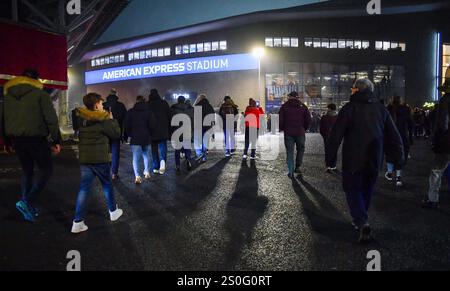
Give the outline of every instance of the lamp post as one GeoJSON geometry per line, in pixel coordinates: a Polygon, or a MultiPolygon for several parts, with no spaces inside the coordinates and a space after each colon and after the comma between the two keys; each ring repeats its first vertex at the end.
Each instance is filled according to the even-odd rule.
{"type": "Polygon", "coordinates": [[[253,54],[258,60],[258,98],[260,105],[261,103],[262,90],[261,86],[262,84],[261,73],[261,60],[262,58],[265,54],[265,49],[262,47],[258,47],[253,50],[253,54]]]}

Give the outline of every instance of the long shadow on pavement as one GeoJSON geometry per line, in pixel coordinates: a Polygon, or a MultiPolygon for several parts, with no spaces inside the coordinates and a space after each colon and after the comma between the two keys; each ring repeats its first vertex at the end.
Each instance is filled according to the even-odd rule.
{"type": "Polygon", "coordinates": [[[246,245],[249,246],[252,242],[252,234],[255,226],[259,219],[263,216],[268,204],[268,200],[266,197],[258,196],[258,172],[255,162],[252,160],[249,167],[246,161],[242,163],[241,168],[235,190],[227,206],[226,212],[227,216],[225,222],[225,228],[229,233],[229,241],[224,256],[224,266],[220,269],[229,270],[233,270],[241,255],[243,249],[246,245]]]}

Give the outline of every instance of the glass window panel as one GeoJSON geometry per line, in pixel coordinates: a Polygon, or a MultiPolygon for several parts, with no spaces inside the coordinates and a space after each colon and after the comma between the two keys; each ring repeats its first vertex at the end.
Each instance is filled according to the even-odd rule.
{"type": "Polygon", "coordinates": [[[399,43],[399,45],[402,51],[406,51],[406,44],[404,43],[399,43]]]}
{"type": "Polygon", "coordinates": [[[152,57],[151,52],[151,50],[146,50],[145,54],[145,58],[148,59],[152,57]]]}
{"type": "Polygon", "coordinates": [[[134,58],[135,60],[139,60],[140,59],[140,55],[139,52],[134,52],[134,58]]]}
{"type": "Polygon", "coordinates": [[[273,38],[269,37],[266,37],[265,40],[265,45],[268,47],[272,47],[274,46],[274,42],[273,38]]]}
{"type": "Polygon", "coordinates": [[[175,54],[178,55],[182,54],[182,46],[176,46],[175,50],[175,54]]]}
{"type": "Polygon", "coordinates": [[[105,62],[103,57],[102,59],[101,57],[100,61],[100,65],[104,65],[105,62]]]}
{"type": "Polygon", "coordinates": [[[354,47],[354,41],[352,40],[346,40],[346,48],[348,48],[353,49],[354,47]]]}
{"type": "Polygon", "coordinates": [[[313,47],[316,48],[320,48],[321,46],[321,39],[319,38],[314,38],[313,43],[313,47]]]}
{"type": "Polygon", "coordinates": [[[290,47],[290,38],[283,38],[282,41],[282,46],[285,47],[290,47]]]}
{"type": "Polygon", "coordinates": [[[370,42],[368,41],[363,41],[362,44],[362,48],[365,49],[371,48],[370,47],[370,42]]]}
{"type": "Polygon", "coordinates": [[[170,47],[166,47],[164,50],[164,56],[170,56],[171,54],[171,48],[170,47]]]}
{"type": "Polygon", "coordinates": [[[334,48],[332,49],[338,48],[338,40],[336,39],[330,39],[330,48],[334,48]]]}
{"type": "Polygon", "coordinates": [[[189,54],[189,45],[183,45],[183,54],[189,54]]]}
{"type": "Polygon", "coordinates": [[[383,42],[379,41],[376,41],[375,44],[375,49],[378,50],[382,50],[383,48],[383,42]]]}
{"type": "Polygon", "coordinates": [[[94,67],[95,65],[95,60],[91,60],[91,66],[94,67]]]}
{"type": "Polygon", "coordinates": [[[303,73],[310,74],[320,74],[321,70],[320,68],[321,64],[319,63],[304,63],[303,66],[303,73]]]}
{"type": "Polygon", "coordinates": [[[211,42],[208,42],[204,43],[204,51],[207,52],[211,51],[211,42]]]}
{"type": "Polygon", "coordinates": [[[140,51],[140,59],[145,59],[145,51],[140,51]]]}
{"type": "Polygon", "coordinates": [[[212,42],[211,46],[211,50],[214,51],[220,50],[219,49],[219,42],[212,42]]]}
{"type": "Polygon", "coordinates": [[[390,50],[390,42],[383,42],[383,50],[388,51],[386,50],[390,50]]]}
{"type": "Polygon", "coordinates": [[[115,63],[115,57],[113,56],[111,56],[109,62],[111,64],[115,63]]]}
{"type": "Polygon", "coordinates": [[[125,55],[123,54],[122,53],[119,57],[119,61],[122,62],[126,61],[125,60],[125,55]]]}
{"type": "Polygon", "coordinates": [[[346,41],[344,40],[339,40],[338,43],[338,48],[342,49],[346,47],[346,41]]]}
{"type": "Polygon", "coordinates": [[[362,41],[358,40],[355,40],[354,44],[354,48],[357,49],[362,49],[362,41]]]}
{"type": "Polygon", "coordinates": [[[450,66],[450,56],[445,56],[444,54],[443,59],[443,66],[446,67],[450,66]]]}
{"type": "Polygon", "coordinates": [[[100,66],[100,59],[96,59],[96,66],[100,66]]]}
{"type": "Polygon", "coordinates": [[[220,50],[227,50],[227,41],[220,41],[219,47],[220,45],[220,50]]]}
{"type": "Polygon", "coordinates": [[[391,49],[395,49],[399,48],[399,47],[398,43],[393,43],[395,42],[391,43],[391,49]]]}
{"type": "Polygon", "coordinates": [[[156,49],[152,49],[152,56],[153,58],[158,57],[158,50],[156,49]]]}
{"type": "Polygon", "coordinates": [[[109,64],[110,62],[109,63],[110,59],[111,58],[107,57],[105,59],[105,64],[109,64]]]}
{"type": "Polygon", "coordinates": [[[297,38],[291,38],[291,47],[299,47],[299,39],[297,38]]]}
{"type": "Polygon", "coordinates": [[[282,38],[274,38],[274,47],[282,47],[282,38]]]}
{"type": "Polygon", "coordinates": [[[204,44],[202,43],[198,43],[197,46],[197,52],[203,52],[204,50],[204,44]]]}
{"type": "Polygon", "coordinates": [[[164,55],[164,49],[162,48],[160,49],[158,49],[158,57],[163,57],[164,55]]]}
{"type": "Polygon", "coordinates": [[[313,45],[313,39],[311,38],[305,38],[305,47],[312,47],[313,45]]]}
{"type": "Polygon", "coordinates": [[[134,54],[133,53],[129,53],[128,55],[128,59],[129,61],[133,61],[134,59],[134,54]]]}
{"type": "Polygon", "coordinates": [[[322,38],[321,41],[321,47],[324,48],[329,48],[329,39],[327,38],[322,38]]]}
{"type": "Polygon", "coordinates": [[[196,53],[196,44],[191,44],[190,47],[189,52],[192,53],[196,53]]]}

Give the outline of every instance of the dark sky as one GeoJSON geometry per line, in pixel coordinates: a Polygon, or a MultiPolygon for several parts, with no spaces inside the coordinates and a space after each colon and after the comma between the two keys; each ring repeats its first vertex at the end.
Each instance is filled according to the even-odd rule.
{"type": "Polygon", "coordinates": [[[97,43],[100,43],[137,36],[181,27],[236,15],[265,10],[277,9],[324,1],[325,0],[132,0],[128,6],[99,39],[97,43]]]}

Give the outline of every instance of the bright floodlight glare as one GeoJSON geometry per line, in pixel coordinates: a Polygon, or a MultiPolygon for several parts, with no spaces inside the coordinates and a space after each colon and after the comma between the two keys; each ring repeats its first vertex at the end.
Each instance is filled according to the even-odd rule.
{"type": "Polygon", "coordinates": [[[253,55],[258,58],[262,58],[264,56],[265,52],[264,48],[260,47],[256,48],[253,51],[253,55]]]}

